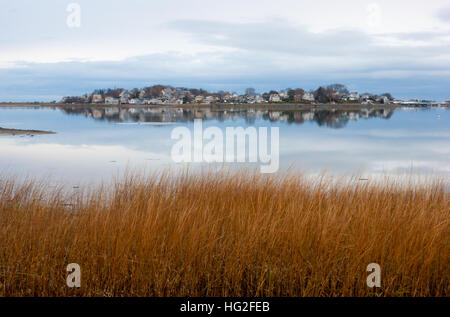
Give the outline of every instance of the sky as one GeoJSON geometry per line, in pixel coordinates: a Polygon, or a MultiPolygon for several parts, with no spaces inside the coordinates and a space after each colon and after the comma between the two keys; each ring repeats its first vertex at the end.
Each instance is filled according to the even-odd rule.
{"type": "Polygon", "coordinates": [[[254,87],[259,92],[301,87],[307,90],[334,83],[343,83],[352,91],[380,93],[391,92],[395,97],[440,100],[450,100],[450,2],[446,0],[343,0],[339,1],[325,0],[189,0],[86,0],[73,1],[55,0],[0,0],[0,101],[46,101],[57,100],[66,95],[80,95],[98,88],[139,88],[156,84],[165,84],[178,87],[201,88],[211,91],[224,90],[242,92],[248,87],[254,87]]]}

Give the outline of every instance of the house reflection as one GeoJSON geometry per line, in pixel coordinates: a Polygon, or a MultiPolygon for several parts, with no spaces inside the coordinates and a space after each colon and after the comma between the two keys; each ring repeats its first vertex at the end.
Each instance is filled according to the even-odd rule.
{"type": "Polygon", "coordinates": [[[320,126],[324,126],[337,129],[345,127],[349,121],[354,121],[365,119],[377,118],[390,119],[394,112],[394,109],[382,108],[373,109],[365,108],[358,110],[304,110],[278,111],[255,109],[250,108],[243,110],[220,110],[204,108],[199,109],[195,109],[168,107],[135,108],[107,107],[65,107],[60,110],[69,115],[79,115],[98,120],[104,120],[112,122],[135,122],[164,123],[189,122],[195,119],[226,121],[231,120],[244,119],[248,124],[252,124],[259,120],[264,120],[272,122],[285,122],[289,124],[302,124],[306,122],[315,122],[320,126]]]}

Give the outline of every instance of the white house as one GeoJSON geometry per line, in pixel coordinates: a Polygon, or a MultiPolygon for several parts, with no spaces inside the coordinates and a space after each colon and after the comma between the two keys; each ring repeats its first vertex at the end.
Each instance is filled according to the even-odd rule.
{"type": "Polygon", "coordinates": [[[348,94],[342,95],[342,96],[341,100],[352,101],[356,101],[360,100],[360,96],[358,92],[353,92],[348,94]]]}
{"type": "Polygon", "coordinates": [[[120,103],[123,104],[127,104],[129,100],[130,96],[130,94],[127,90],[123,90],[120,94],[119,96],[120,100],[120,103]]]}
{"type": "Polygon", "coordinates": [[[366,93],[362,95],[361,95],[360,99],[364,101],[369,101],[372,97],[370,94],[366,93]]]}
{"type": "Polygon", "coordinates": [[[383,104],[388,104],[389,102],[389,98],[385,96],[381,96],[377,98],[377,101],[383,104]]]}
{"type": "Polygon", "coordinates": [[[204,98],[203,96],[199,95],[200,96],[196,96],[194,100],[196,103],[200,103],[203,102],[204,98]]]}
{"type": "Polygon", "coordinates": [[[303,95],[302,99],[306,101],[310,101],[311,102],[315,100],[313,93],[307,92],[306,91],[303,95]]]}
{"type": "Polygon", "coordinates": [[[279,95],[280,99],[283,99],[288,98],[288,94],[284,91],[280,92],[279,95]]]}
{"type": "Polygon", "coordinates": [[[203,103],[208,104],[210,104],[216,102],[216,98],[213,96],[208,96],[204,99],[203,103]]]}
{"type": "Polygon", "coordinates": [[[129,100],[129,104],[132,104],[139,105],[144,103],[140,100],[136,98],[131,99],[129,100]]]}
{"type": "Polygon", "coordinates": [[[103,102],[103,98],[101,94],[93,94],[92,99],[92,103],[101,103],[103,102]]]}
{"type": "Polygon", "coordinates": [[[110,97],[106,97],[105,100],[105,104],[109,104],[118,105],[119,103],[119,98],[110,97]]]}
{"type": "Polygon", "coordinates": [[[281,102],[281,98],[279,94],[271,94],[269,100],[271,102],[281,102]]]}
{"type": "Polygon", "coordinates": [[[264,98],[260,95],[256,95],[255,98],[255,103],[263,103],[265,102],[264,98]]]}
{"type": "Polygon", "coordinates": [[[151,104],[162,104],[164,103],[162,99],[158,98],[153,98],[147,101],[149,102],[146,103],[151,104]]]}

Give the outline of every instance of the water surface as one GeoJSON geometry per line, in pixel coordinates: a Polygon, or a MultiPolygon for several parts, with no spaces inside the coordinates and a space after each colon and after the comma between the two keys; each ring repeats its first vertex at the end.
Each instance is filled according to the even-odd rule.
{"type": "MultiPolygon", "coordinates": [[[[192,130],[194,118],[202,118],[204,127],[215,126],[224,129],[233,126],[280,127],[280,166],[282,171],[291,166],[317,174],[325,169],[337,174],[352,173],[358,170],[367,177],[383,173],[402,174],[418,171],[425,174],[432,173],[449,176],[450,170],[450,112],[444,108],[422,109],[387,109],[352,111],[268,111],[252,109],[245,111],[215,111],[211,109],[193,110],[178,108],[150,108],[146,109],[120,108],[0,108],[0,127],[4,128],[55,131],[54,135],[16,136],[0,136],[0,170],[5,173],[15,173],[36,176],[49,176],[70,183],[88,182],[106,179],[129,168],[142,168],[148,170],[158,170],[166,168],[184,168],[187,164],[175,164],[171,158],[171,149],[175,141],[170,138],[173,128],[184,125],[192,130]]],[[[240,164],[258,169],[259,164],[240,164]]],[[[192,166],[209,166],[205,163],[192,166]]]]}

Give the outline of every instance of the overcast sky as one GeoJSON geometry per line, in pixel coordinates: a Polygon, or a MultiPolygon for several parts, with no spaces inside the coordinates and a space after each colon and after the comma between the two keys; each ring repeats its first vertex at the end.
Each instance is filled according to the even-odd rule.
{"type": "Polygon", "coordinates": [[[352,90],[377,93],[390,92],[396,97],[444,100],[450,100],[450,2],[446,0],[340,0],[229,0],[225,1],[207,0],[90,0],[86,1],[40,0],[0,0],[0,101],[54,100],[64,95],[79,95],[97,88],[118,87],[130,88],[147,86],[159,83],[217,91],[221,89],[241,92],[248,87],[255,87],[258,92],[273,89],[295,88],[314,89],[318,86],[339,82],[345,84],[352,90]],[[78,3],[80,10],[80,27],[76,27],[75,11],[67,11],[69,3],[78,3]]]}

